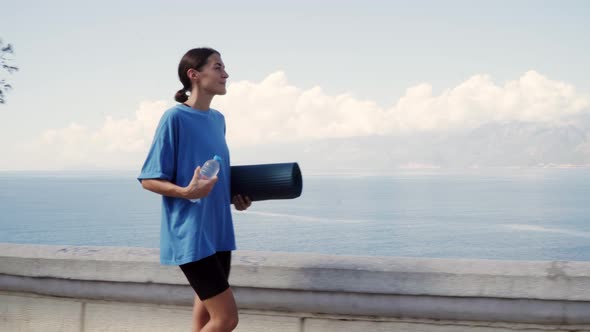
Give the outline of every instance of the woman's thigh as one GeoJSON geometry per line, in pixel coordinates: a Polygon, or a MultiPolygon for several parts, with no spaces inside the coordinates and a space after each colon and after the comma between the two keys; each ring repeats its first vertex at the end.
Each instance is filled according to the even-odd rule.
{"type": "Polygon", "coordinates": [[[200,300],[204,301],[222,293],[229,288],[228,278],[231,266],[231,251],[227,252],[219,252],[213,255],[204,258],[198,261],[192,262],[185,264],[179,266],[185,275],[191,286],[195,291],[200,300]]]}

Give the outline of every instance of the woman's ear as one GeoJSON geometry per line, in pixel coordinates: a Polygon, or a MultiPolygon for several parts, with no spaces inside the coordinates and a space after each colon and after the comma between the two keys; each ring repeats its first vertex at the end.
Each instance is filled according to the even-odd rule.
{"type": "Polygon", "coordinates": [[[198,80],[200,78],[200,74],[197,70],[190,68],[192,69],[188,69],[187,74],[188,78],[192,81],[198,80]]]}

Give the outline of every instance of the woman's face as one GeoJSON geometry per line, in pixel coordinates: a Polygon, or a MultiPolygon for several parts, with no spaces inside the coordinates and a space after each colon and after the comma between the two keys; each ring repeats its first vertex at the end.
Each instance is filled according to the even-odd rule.
{"type": "Polygon", "coordinates": [[[229,76],[225,70],[225,66],[219,54],[215,53],[210,55],[206,64],[198,74],[198,84],[200,88],[208,93],[215,95],[222,95],[226,94],[226,81],[229,76]]]}

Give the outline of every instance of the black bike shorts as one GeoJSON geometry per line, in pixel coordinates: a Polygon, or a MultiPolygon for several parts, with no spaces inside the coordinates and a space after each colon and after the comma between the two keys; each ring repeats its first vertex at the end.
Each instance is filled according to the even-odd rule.
{"type": "Polygon", "coordinates": [[[201,301],[211,298],[221,293],[229,288],[228,282],[231,264],[231,251],[221,251],[200,260],[184,264],[179,266],[197,295],[201,301]]]}

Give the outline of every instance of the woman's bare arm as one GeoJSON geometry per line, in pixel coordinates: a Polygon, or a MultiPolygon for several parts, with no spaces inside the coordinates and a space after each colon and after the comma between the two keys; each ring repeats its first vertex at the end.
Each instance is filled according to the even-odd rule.
{"type": "Polygon", "coordinates": [[[141,180],[142,187],[145,189],[164,196],[188,199],[196,199],[206,197],[212,189],[218,179],[217,176],[210,179],[199,179],[200,167],[196,168],[193,178],[187,187],[183,187],[179,186],[169,181],[162,179],[145,179],[141,180]]]}

